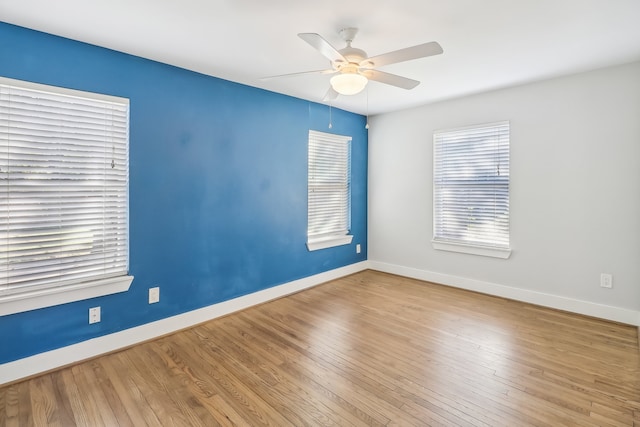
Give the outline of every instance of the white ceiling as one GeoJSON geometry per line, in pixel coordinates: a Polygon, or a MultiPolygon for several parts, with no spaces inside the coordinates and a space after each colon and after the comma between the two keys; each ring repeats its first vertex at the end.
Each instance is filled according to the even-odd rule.
{"type": "Polygon", "coordinates": [[[409,91],[372,82],[363,93],[350,97],[340,96],[332,105],[354,112],[375,114],[566,74],[640,60],[640,0],[240,0],[0,0],[0,19],[6,22],[106,47],[229,80],[301,98],[320,102],[328,87],[330,75],[309,75],[262,81],[260,77],[328,68],[328,61],[296,35],[301,32],[318,32],[338,49],[345,47],[337,32],[342,28],[352,26],[360,29],[353,45],[364,50],[371,56],[435,40],[444,48],[442,55],[386,66],[382,70],[422,81],[419,86],[409,91]]]}

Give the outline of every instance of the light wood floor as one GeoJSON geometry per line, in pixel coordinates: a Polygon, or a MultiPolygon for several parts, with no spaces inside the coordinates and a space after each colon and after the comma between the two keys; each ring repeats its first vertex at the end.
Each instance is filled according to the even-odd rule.
{"type": "Polygon", "coordinates": [[[136,426],[153,425],[174,426],[259,425],[282,426],[327,425],[562,426],[640,426],[640,361],[636,328],[371,271],[367,271],[222,318],[179,333],[0,389],[0,426],[136,426]]]}

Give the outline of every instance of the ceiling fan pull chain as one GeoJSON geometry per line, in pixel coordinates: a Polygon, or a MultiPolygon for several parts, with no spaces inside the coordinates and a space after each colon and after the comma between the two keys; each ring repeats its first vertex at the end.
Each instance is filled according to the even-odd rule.
{"type": "Polygon", "coordinates": [[[365,129],[369,130],[369,88],[367,88],[366,93],[366,122],[365,129]]]}

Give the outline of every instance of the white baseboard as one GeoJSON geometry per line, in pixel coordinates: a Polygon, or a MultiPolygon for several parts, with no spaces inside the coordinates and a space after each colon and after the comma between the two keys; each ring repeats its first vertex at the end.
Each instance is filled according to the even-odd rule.
{"type": "Polygon", "coordinates": [[[365,270],[370,269],[474,291],[515,300],[633,325],[640,326],[640,312],[631,310],[522,289],[461,277],[374,261],[364,261],[358,263],[290,282],[210,306],[104,336],[0,365],[0,385],[13,382],[146,341],[183,329],[259,304],[316,286],[322,283],[365,270]]]}
{"type": "Polygon", "coordinates": [[[570,312],[586,315],[640,327],[640,311],[637,311],[611,306],[544,293],[456,276],[369,260],[369,268],[375,270],[431,282],[506,298],[570,312]]]}
{"type": "Polygon", "coordinates": [[[0,385],[16,381],[124,348],[211,320],[240,310],[316,286],[322,283],[368,269],[368,261],[361,262],[290,282],[240,297],[136,327],[85,341],[58,349],[42,353],[0,365],[0,385]]]}

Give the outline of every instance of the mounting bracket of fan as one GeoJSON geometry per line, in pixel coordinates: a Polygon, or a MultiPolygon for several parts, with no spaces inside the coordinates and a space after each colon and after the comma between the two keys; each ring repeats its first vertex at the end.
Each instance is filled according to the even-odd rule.
{"type": "Polygon", "coordinates": [[[339,31],[339,33],[342,39],[349,45],[352,43],[355,38],[357,34],[358,30],[357,28],[349,27],[348,28],[344,28],[339,31]]]}

